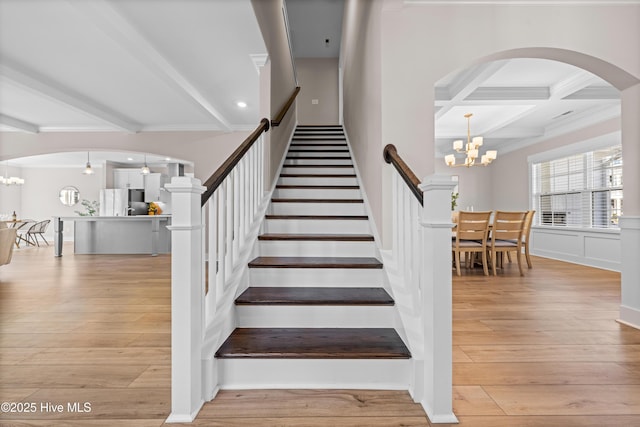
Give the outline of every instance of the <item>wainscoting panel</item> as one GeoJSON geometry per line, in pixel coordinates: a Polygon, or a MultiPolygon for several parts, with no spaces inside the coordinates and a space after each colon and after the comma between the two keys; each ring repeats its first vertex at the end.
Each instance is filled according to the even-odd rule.
{"type": "Polygon", "coordinates": [[[616,271],[620,271],[621,265],[621,254],[620,235],[618,230],[589,230],[567,229],[553,229],[546,227],[534,227],[531,231],[531,253],[535,255],[600,268],[616,271]]]}

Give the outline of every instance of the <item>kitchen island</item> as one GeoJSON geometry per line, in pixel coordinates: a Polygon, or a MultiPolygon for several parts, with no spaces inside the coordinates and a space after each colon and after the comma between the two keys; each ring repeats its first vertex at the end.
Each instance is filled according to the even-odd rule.
{"type": "Polygon", "coordinates": [[[137,216],[91,216],[53,217],[55,254],[56,257],[62,256],[63,226],[65,221],[74,221],[74,254],[149,254],[154,256],[160,253],[171,253],[171,233],[166,227],[171,224],[171,215],[139,215],[137,216]]]}

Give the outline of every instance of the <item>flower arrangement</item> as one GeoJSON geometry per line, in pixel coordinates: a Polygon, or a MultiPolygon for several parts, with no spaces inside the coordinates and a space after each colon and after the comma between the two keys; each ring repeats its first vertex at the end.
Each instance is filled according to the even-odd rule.
{"type": "Polygon", "coordinates": [[[85,210],[84,212],[76,210],[77,211],[73,211],[80,216],[96,216],[97,213],[99,208],[99,203],[96,201],[90,201],[86,199],[81,200],[81,205],[84,206],[85,210]]]}
{"type": "Polygon", "coordinates": [[[159,215],[162,213],[162,209],[154,202],[150,202],[152,203],[149,203],[148,211],[148,215],[159,215]]]}
{"type": "Polygon", "coordinates": [[[452,191],[451,196],[451,210],[454,211],[457,205],[457,200],[459,196],[459,193],[457,192],[453,193],[452,191]]]}

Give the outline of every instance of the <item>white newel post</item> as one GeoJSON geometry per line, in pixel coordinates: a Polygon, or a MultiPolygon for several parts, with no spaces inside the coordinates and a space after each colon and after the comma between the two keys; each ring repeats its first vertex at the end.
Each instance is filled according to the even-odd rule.
{"type": "Polygon", "coordinates": [[[172,302],[171,359],[171,413],[166,422],[192,422],[203,404],[202,389],[202,378],[201,351],[203,340],[204,283],[202,275],[203,269],[203,245],[202,236],[203,222],[201,206],[201,194],[206,190],[198,179],[182,176],[173,178],[165,187],[171,193],[172,225],[168,227],[171,231],[172,282],[171,297],[172,302]]]}
{"type": "Polygon", "coordinates": [[[424,202],[420,217],[420,226],[422,265],[420,277],[422,293],[422,305],[424,328],[424,392],[421,403],[432,423],[457,423],[452,406],[452,312],[451,233],[451,193],[456,184],[448,175],[431,175],[423,179],[420,188],[423,192],[424,202]]]}

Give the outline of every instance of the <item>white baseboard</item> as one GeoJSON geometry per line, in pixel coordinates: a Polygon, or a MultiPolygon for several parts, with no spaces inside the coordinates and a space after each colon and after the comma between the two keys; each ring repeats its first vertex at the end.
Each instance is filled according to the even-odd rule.
{"type": "Polygon", "coordinates": [[[626,306],[622,305],[620,307],[620,318],[616,320],[622,324],[632,327],[636,329],[640,329],[640,310],[626,306]]]}
{"type": "Polygon", "coordinates": [[[205,401],[201,401],[197,408],[192,413],[188,414],[179,414],[171,413],[165,421],[167,423],[189,423],[193,422],[201,409],[205,401]]]}

